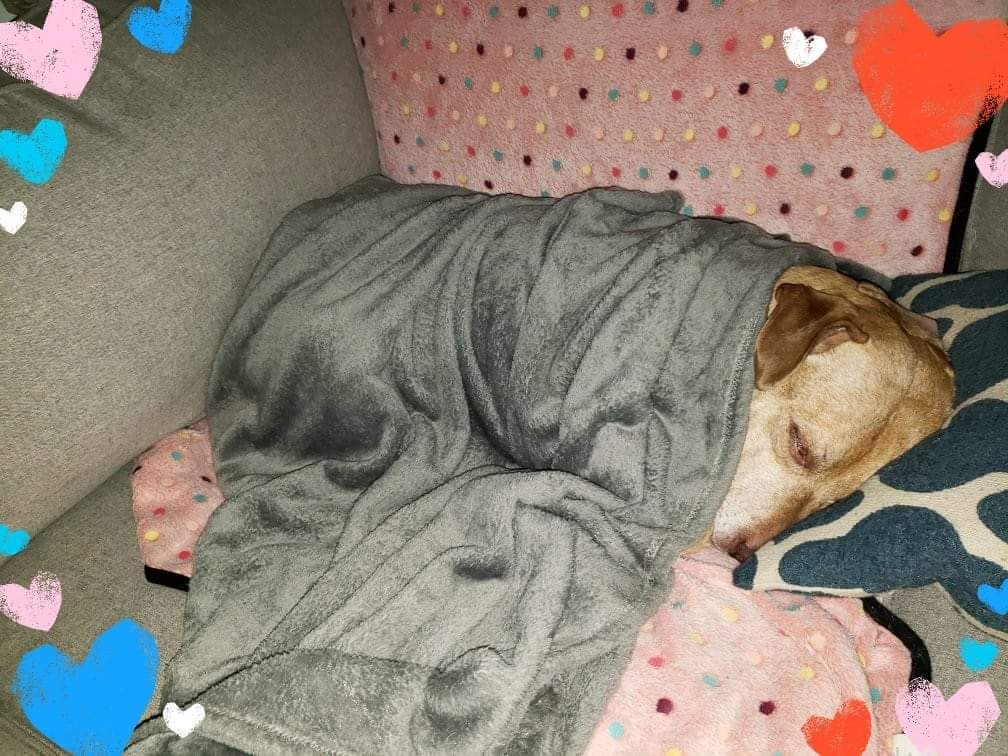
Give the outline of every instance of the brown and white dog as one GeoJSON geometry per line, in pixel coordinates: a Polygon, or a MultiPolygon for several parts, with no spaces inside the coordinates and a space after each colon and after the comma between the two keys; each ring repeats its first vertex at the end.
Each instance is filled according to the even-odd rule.
{"type": "Polygon", "coordinates": [[[777,281],[767,317],[755,344],[755,383],[741,457],[729,491],[704,539],[741,561],[788,526],[852,492],[881,467],[942,426],[950,414],[953,397],[953,372],[938,335],[935,322],[893,303],[880,288],[819,267],[799,266],[788,269],[777,281]]]}

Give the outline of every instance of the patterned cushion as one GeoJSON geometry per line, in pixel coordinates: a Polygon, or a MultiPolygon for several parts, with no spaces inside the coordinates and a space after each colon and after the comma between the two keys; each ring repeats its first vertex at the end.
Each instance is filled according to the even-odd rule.
{"type": "MultiPolygon", "coordinates": [[[[378,132],[383,172],[400,183],[458,183],[480,191],[560,195],[610,183],[648,191],[676,189],[683,193],[689,213],[740,217],[871,265],[888,274],[940,271],[967,147],[965,142],[920,154],[882,126],[861,92],[851,64],[858,19],[879,0],[852,0],[832,4],[739,0],[655,0],[647,2],[470,2],[466,0],[345,0],[378,132]],[[783,31],[795,26],[827,39],[827,51],[811,66],[796,68],[782,50],[783,31]]],[[[959,19],[1001,15],[1001,0],[952,0],[914,4],[931,28],[943,30],[959,19]]]]}
{"type": "Polygon", "coordinates": [[[1008,360],[1008,269],[943,277],[909,276],[895,280],[892,295],[915,311],[936,317],[956,372],[956,410],[945,427],[888,465],[850,497],[801,522],[764,547],[735,571],[735,585],[762,590],[782,588],[820,593],[863,596],[902,587],[939,583],[967,615],[990,632],[1008,639],[1008,360]]]}

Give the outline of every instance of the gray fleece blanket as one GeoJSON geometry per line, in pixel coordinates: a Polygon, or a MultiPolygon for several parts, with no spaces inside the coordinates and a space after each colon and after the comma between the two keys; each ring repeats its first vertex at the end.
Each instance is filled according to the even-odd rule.
{"type": "Polygon", "coordinates": [[[207,716],[196,732],[181,740],[157,717],[138,727],[129,754],[320,753],[395,754],[577,753],[583,749],[630,656],[639,628],[667,594],[674,556],[704,533],[727,489],[741,448],[752,384],[752,349],[776,276],[794,263],[837,267],[833,256],[741,222],[682,216],[678,195],[600,188],[561,199],[482,195],[447,186],[402,186],[376,176],[294,211],[278,229],[257,268],[216,358],[208,400],[219,482],[227,497],[202,534],[188,600],[182,648],[169,665],[162,703],[203,704],[207,716]]]}

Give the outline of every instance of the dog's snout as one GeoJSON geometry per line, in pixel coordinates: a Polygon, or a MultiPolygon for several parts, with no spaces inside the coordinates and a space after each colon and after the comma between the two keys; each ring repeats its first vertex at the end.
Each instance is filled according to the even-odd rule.
{"type": "Polygon", "coordinates": [[[721,539],[715,538],[711,540],[715,547],[727,554],[741,563],[746,561],[754,552],[747,542],[747,538],[743,535],[721,539]]]}
{"type": "Polygon", "coordinates": [[[754,552],[743,539],[726,552],[740,563],[747,561],[751,557],[754,552]]]}

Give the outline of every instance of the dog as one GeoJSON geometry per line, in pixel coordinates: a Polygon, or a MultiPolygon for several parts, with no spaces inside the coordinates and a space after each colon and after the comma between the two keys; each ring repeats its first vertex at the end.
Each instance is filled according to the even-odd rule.
{"type": "Polygon", "coordinates": [[[938,335],[936,322],[893,303],[881,288],[823,268],[798,266],[787,269],[775,283],[772,299],[754,347],[754,385],[743,446],[734,478],[707,534],[687,552],[711,544],[742,562],[766,542],[797,521],[852,493],[880,468],[944,425],[951,413],[954,388],[953,370],[938,335]]]}

